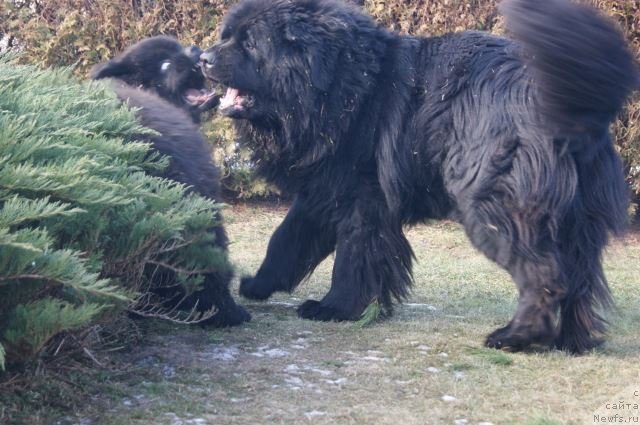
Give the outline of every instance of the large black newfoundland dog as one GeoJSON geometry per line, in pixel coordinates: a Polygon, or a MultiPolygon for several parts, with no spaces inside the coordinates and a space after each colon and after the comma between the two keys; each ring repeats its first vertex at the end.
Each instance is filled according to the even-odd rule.
{"type": "MultiPolygon", "coordinates": [[[[112,60],[96,66],[92,71],[92,79],[113,78],[112,86],[118,98],[137,109],[137,117],[143,126],[155,130],[157,134],[140,134],[135,139],[149,141],[154,150],[170,157],[169,167],[160,176],[185,184],[193,191],[209,199],[220,201],[220,174],[212,159],[210,150],[196,123],[201,113],[217,105],[218,97],[206,90],[199,59],[201,52],[197,47],[184,48],[178,41],[170,37],[158,36],[140,41],[112,60]]],[[[200,324],[218,326],[233,326],[249,320],[251,316],[244,308],[236,304],[229,291],[229,283],[232,277],[231,270],[204,273],[203,289],[193,294],[186,294],[180,284],[176,283],[174,273],[170,270],[152,271],[151,291],[163,297],[165,306],[187,309],[195,307],[204,312],[214,307],[218,312],[200,324]]],[[[220,217],[212,217],[211,233],[215,236],[212,243],[216,249],[227,252],[228,239],[220,217]]]]}
{"type": "Polygon", "coordinates": [[[300,317],[317,320],[351,320],[359,318],[366,306],[377,299],[389,312],[393,301],[406,298],[411,280],[412,251],[403,233],[403,225],[456,214],[475,247],[510,272],[521,294],[513,321],[488,336],[486,346],[516,350],[535,344],[552,344],[572,352],[583,352],[598,344],[606,325],[598,310],[611,302],[600,258],[610,232],[619,233],[625,225],[627,199],[621,164],[607,129],[638,81],[635,63],[616,27],[593,10],[561,0],[511,0],[502,5],[508,29],[517,42],[479,32],[465,32],[430,38],[403,36],[386,31],[354,7],[332,0],[244,0],[226,15],[219,41],[201,56],[207,77],[229,87],[219,106],[223,113],[234,118],[241,141],[253,149],[260,174],[297,197],[288,214],[271,239],[265,259],[254,278],[243,279],[240,293],[252,299],[265,299],[275,291],[291,291],[329,254],[336,251],[331,289],[321,301],[308,300],[297,309],[300,317]]]}

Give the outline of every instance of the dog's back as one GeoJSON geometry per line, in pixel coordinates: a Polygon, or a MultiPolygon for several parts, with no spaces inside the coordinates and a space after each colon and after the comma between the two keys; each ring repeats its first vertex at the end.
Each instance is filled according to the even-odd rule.
{"type": "Polygon", "coordinates": [[[155,150],[170,158],[170,164],[164,176],[190,186],[198,193],[213,200],[220,201],[219,171],[213,163],[209,146],[188,113],[156,95],[134,87],[114,81],[113,88],[118,97],[124,102],[137,109],[137,114],[140,124],[159,133],[151,135],[140,135],[141,139],[151,142],[155,150]]]}

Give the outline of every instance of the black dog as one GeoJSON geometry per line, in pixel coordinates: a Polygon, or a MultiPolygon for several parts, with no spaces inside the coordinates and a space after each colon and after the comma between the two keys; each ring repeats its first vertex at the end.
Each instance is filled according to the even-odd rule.
{"type": "Polygon", "coordinates": [[[572,352],[581,352],[597,345],[606,325],[597,308],[609,306],[611,298],[600,260],[609,232],[620,233],[626,222],[627,191],[619,158],[613,147],[608,128],[630,92],[637,86],[636,66],[624,40],[614,25],[591,9],[560,0],[509,0],[503,7],[508,27],[517,42],[479,32],[465,32],[430,38],[403,37],[384,30],[355,8],[333,0],[244,0],[226,15],[219,42],[202,54],[206,76],[229,87],[219,108],[235,121],[242,142],[253,148],[260,174],[298,197],[271,239],[266,257],[255,277],[242,280],[240,292],[248,298],[265,299],[275,291],[292,291],[328,254],[336,250],[331,289],[321,301],[308,300],[297,309],[300,317],[318,320],[354,320],[375,299],[390,311],[393,299],[405,299],[411,280],[412,251],[403,233],[403,225],[456,213],[475,247],[510,272],[521,293],[514,320],[487,337],[486,346],[518,350],[535,343],[553,345],[572,352]]]}
{"type": "MultiPolygon", "coordinates": [[[[185,52],[197,52],[196,47],[185,51],[175,40],[165,37],[154,37],[135,44],[116,59],[94,69],[93,78],[117,77],[112,86],[119,99],[138,109],[137,116],[143,126],[155,130],[159,135],[140,134],[135,139],[151,142],[154,149],[170,158],[169,166],[161,176],[187,185],[195,192],[209,199],[221,201],[219,171],[213,162],[209,147],[193,120],[197,118],[203,107],[212,97],[204,94],[201,103],[195,102],[189,93],[205,93],[203,75],[195,65],[196,55],[187,56],[185,52]],[[161,64],[172,63],[168,68],[161,64]]],[[[237,305],[229,293],[229,283],[232,277],[231,270],[204,274],[203,289],[188,297],[180,285],[171,285],[173,272],[164,269],[160,274],[154,273],[155,278],[162,280],[163,286],[151,289],[168,300],[164,304],[189,309],[197,304],[198,310],[203,311],[216,307],[218,312],[203,324],[218,326],[232,326],[250,320],[250,314],[242,307],[237,305]]],[[[213,224],[211,230],[215,236],[214,245],[226,254],[228,239],[222,224],[213,224]]],[[[212,223],[220,223],[220,216],[212,217],[212,223]]]]}
{"type": "Polygon", "coordinates": [[[206,90],[204,77],[200,69],[199,55],[203,52],[196,46],[184,47],[174,38],[166,36],[155,36],[143,40],[130,47],[115,58],[94,67],[91,73],[91,79],[116,78],[133,87],[138,87],[154,93],[177,106],[190,112],[195,122],[199,122],[199,117],[201,113],[214,108],[219,104],[219,98],[214,92],[206,90]]]}

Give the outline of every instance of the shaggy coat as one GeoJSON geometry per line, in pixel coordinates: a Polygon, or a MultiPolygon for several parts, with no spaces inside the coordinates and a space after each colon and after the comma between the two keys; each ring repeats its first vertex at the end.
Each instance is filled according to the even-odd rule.
{"type": "Polygon", "coordinates": [[[481,32],[463,32],[425,39],[390,33],[354,7],[332,0],[244,0],[226,15],[219,41],[202,55],[204,75],[229,87],[219,106],[224,114],[234,119],[242,143],[252,148],[260,174],[297,198],[271,239],[265,259],[254,277],[242,279],[240,291],[246,297],[263,300],[276,291],[292,291],[326,256],[336,251],[331,288],[322,301],[308,300],[297,309],[300,317],[317,320],[356,320],[370,303],[378,301],[390,312],[393,301],[406,298],[411,282],[412,252],[402,226],[453,215],[459,219],[474,246],[510,273],[521,294],[513,320],[487,337],[486,346],[516,350],[535,344],[553,345],[572,352],[583,352],[598,344],[606,326],[598,310],[612,302],[602,268],[601,255],[610,232],[620,233],[626,221],[627,194],[621,164],[611,142],[609,126],[638,81],[635,64],[616,26],[593,10],[561,0],[510,0],[501,8],[513,41],[481,32]]]}

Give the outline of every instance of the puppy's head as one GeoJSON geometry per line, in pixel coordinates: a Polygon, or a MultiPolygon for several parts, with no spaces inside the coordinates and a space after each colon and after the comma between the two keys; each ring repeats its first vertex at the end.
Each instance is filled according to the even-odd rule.
{"type": "Polygon", "coordinates": [[[158,36],[145,39],[135,44],[113,59],[95,66],[90,74],[92,79],[114,78],[122,81],[131,86],[138,87],[154,92],[179,107],[184,108],[195,114],[216,106],[218,98],[211,92],[206,90],[206,82],[200,69],[199,55],[203,52],[196,46],[184,47],[176,39],[166,36],[158,36]]]}

